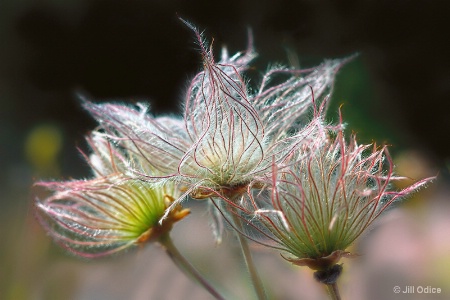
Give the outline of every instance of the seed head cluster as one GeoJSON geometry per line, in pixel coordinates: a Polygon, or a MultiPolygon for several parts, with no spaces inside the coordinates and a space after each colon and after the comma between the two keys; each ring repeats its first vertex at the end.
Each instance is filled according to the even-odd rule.
{"type": "Polygon", "coordinates": [[[342,124],[332,125],[325,123],[324,116],[337,72],[347,60],[329,60],[314,68],[301,70],[278,66],[269,68],[263,75],[259,83],[251,86],[244,76],[256,54],[250,41],[247,51],[230,56],[224,48],[220,59],[216,60],[213,49],[196,28],[187,23],[196,35],[203,67],[188,85],[183,102],[184,114],[179,116],[153,116],[145,103],[134,106],[112,103],[97,104],[84,100],[83,105],[99,124],[87,138],[92,153],[85,156],[93,171],[92,179],[61,182],[41,182],[37,184],[51,190],[51,196],[36,201],[40,219],[50,234],[64,247],[77,254],[90,257],[109,254],[143,242],[156,240],[170,230],[173,224],[186,216],[190,212],[180,206],[183,199],[211,199],[210,203],[226,218],[233,214],[245,219],[247,224],[261,234],[256,238],[248,234],[248,237],[282,250],[293,263],[319,269],[329,261],[335,263],[374,220],[396,200],[417,189],[429,180],[423,180],[401,191],[391,191],[390,181],[401,179],[393,175],[393,166],[386,148],[367,145],[358,145],[354,135],[347,143],[344,137],[342,124]]]}

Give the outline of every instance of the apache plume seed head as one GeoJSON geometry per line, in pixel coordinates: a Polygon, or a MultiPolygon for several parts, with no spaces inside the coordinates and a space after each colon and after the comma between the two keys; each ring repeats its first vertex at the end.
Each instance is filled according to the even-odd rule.
{"type": "Polygon", "coordinates": [[[52,195],[44,200],[37,199],[38,217],[46,230],[57,242],[72,253],[85,257],[96,257],[111,254],[134,245],[157,240],[163,235],[169,232],[173,224],[186,216],[190,210],[183,209],[178,205],[172,208],[163,221],[159,222],[179,194],[176,188],[173,184],[158,186],[128,178],[123,173],[126,166],[126,156],[104,139],[102,133],[96,132],[87,140],[93,149],[93,153],[88,160],[94,171],[95,178],[88,180],[78,180],[63,182],[43,182],[36,184],[52,191],[52,195]]]}
{"type": "Polygon", "coordinates": [[[340,129],[336,136],[310,152],[307,158],[299,161],[287,169],[278,171],[275,165],[273,169],[271,206],[262,208],[254,200],[254,217],[253,226],[276,244],[275,248],[282,250],[290,256],[287,260],[297,265],[309,267],[316,270],[329,270],[343,257],[352,256],[346,250],[368,227],[379,215],[398,199],[411,193],[430,181],[430,178],[422,180],[401,191],[389,190],[390,181],[403,179],[393,176],[393,165],[386,147],[379,149],[375,146],[367,145],[358,145],[354,136],[346,143],[340,129]]]}
{"type": "Polygon", "coordinates": [[[185,116],[185,127],[193,144],[183,157],[179,166],[179,176],[195,188],[191,194],[192,198],[200,199],[216,195],[226,198],[232,198],[246,190],[255,177],[270,171],[272,157],[276,157],[276,163],[283,164],[296,148],[313,140],[324,133],[321,116],[318,112],[312,119],[306,113],[312,114],[314,103],[309,85],[313,85],[322,101],[325,93],[331,89],[335,74],[342,61],[330,61],[314,70],[310,70],[305,77],[297,76],[300,71],[281,68],[270,69],[265,75],[257,92],[251,92],[242,74],[256,55],[251,44],[245,53],[239,53],[230,58],[224,49],[220,62],[215,62],[212,47],[208,47],[197,30],[188,24],[197,36],[202,56],[204,69],[194,77],[186,95],[185,116]],[[278,84],[270,85],[274,77],[287,76],[278,84]]]}

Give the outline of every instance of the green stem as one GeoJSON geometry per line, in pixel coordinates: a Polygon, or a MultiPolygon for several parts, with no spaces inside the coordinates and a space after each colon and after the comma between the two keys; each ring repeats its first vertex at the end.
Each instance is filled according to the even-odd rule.
{"type": "Polygon", "coordinates": [[[207,280],[186,260],[181,254],[173,243],[168,233],[159,239],[160,244],[164,247],[165,251],[175,264],[179,268],[189,277],[193,278],[198,283],[210,293],[214,297],[219,300],[224,300],[225,298],[221,296],[207,280]]]}
{"type": "Polygon", "coordinates": [[[328,291],[332,300],[341,300],[341,299],[338,287],[336,282],[332,283],[334,284],[327,284],[328,291]]]}
{"type": "MultiPolygon", "coordinates": [[[[267,299],[262,282],[256,269],[248,244],[247,239],[238,232],[236,232],[241,248],[244,259],[255,291],[257,295],[258,299],[263,300],[267,299]]],[[[230,214],[232,214],[233,221],[235,225],[238,230],[242,230],[242,226],[241,219],[236,215],[236,211],[234,211],[230,214]]]]}

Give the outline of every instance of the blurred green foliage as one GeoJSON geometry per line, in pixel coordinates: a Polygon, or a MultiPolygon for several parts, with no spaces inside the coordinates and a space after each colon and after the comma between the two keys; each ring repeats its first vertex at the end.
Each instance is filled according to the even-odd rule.
{"type": "Polygon", "coordinates": [[[397,149],[401,148],[402,142],[401,133],[391,126],[381,121],[383,119],[374,112],[383,111],[379,99],[380,95],[377,91],[374,85],[374,81],[371,77],[369,72],[361,57],[357,57],[343,67],[337,77],[334,90],[327,115],[328,119],[337,122],[339,118],[337,110],[341,110],[346,128],[347,134],[356,133],[360,143],[368,143],[377,142],[377,144],[381,144],[385,143],[395,145],[397,149]]]}

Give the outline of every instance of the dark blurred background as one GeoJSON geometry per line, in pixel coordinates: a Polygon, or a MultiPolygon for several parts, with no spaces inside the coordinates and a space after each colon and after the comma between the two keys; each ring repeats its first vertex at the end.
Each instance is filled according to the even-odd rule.
{"type": "MultiPolygon", "coordinates": [[[[75,147],[85,148],[83,135],[95,127],[95,123],[80,107],[76,92],[81,91],[96,101],[150,101],[153,113],[180,113],[180,102],[188,80],[200,69],[201,63],[193,35],[177,18],[182,17],[205,30],[206,37],[213,39],[218,54],[221,45],[226,45],[231,53],[245,49],[247,42],[247,27],[253,30],[255,48],[259,54],[250,77],[253,83],[259,79],[253,76],[266,70],[268,64],[278,62],[309,67],[319,63],[326,58],[344,57],[356,53],[358,57],[342,69],[338,77],[328,119],[336,121],[338,108],[341,104],[348,130],[356,132],[362,141],[392,144],[391,152],[405,171],[422,176],[440,173],[439,185],[445,185],[450,154],[450,117],[450,45],[448,33],[450,29],[448,1],[391,1],[387,0],[307,1],[242,1],[232,0],[220,2],[202,0],[142,1],[108,0],[24,1],[2,0],[0,4],[0,162],[1,205],[0,248],[0,284],[0,298],[13,299],[39,298],[34,289],[37,284],[32,278],[44,269],[46,263],[32,257],[25,261],[18,253],[24,253],[30,239],[45,235],[34,222],[31,201],[36,195],[29,189],[36,179],[89,177],[89,171],[75,147]]],[[[47,243],[36,241],[29,251],[40,251],[50,262],[52,256],[65,257],[52,246],[35,246],[47,243]]]]}

